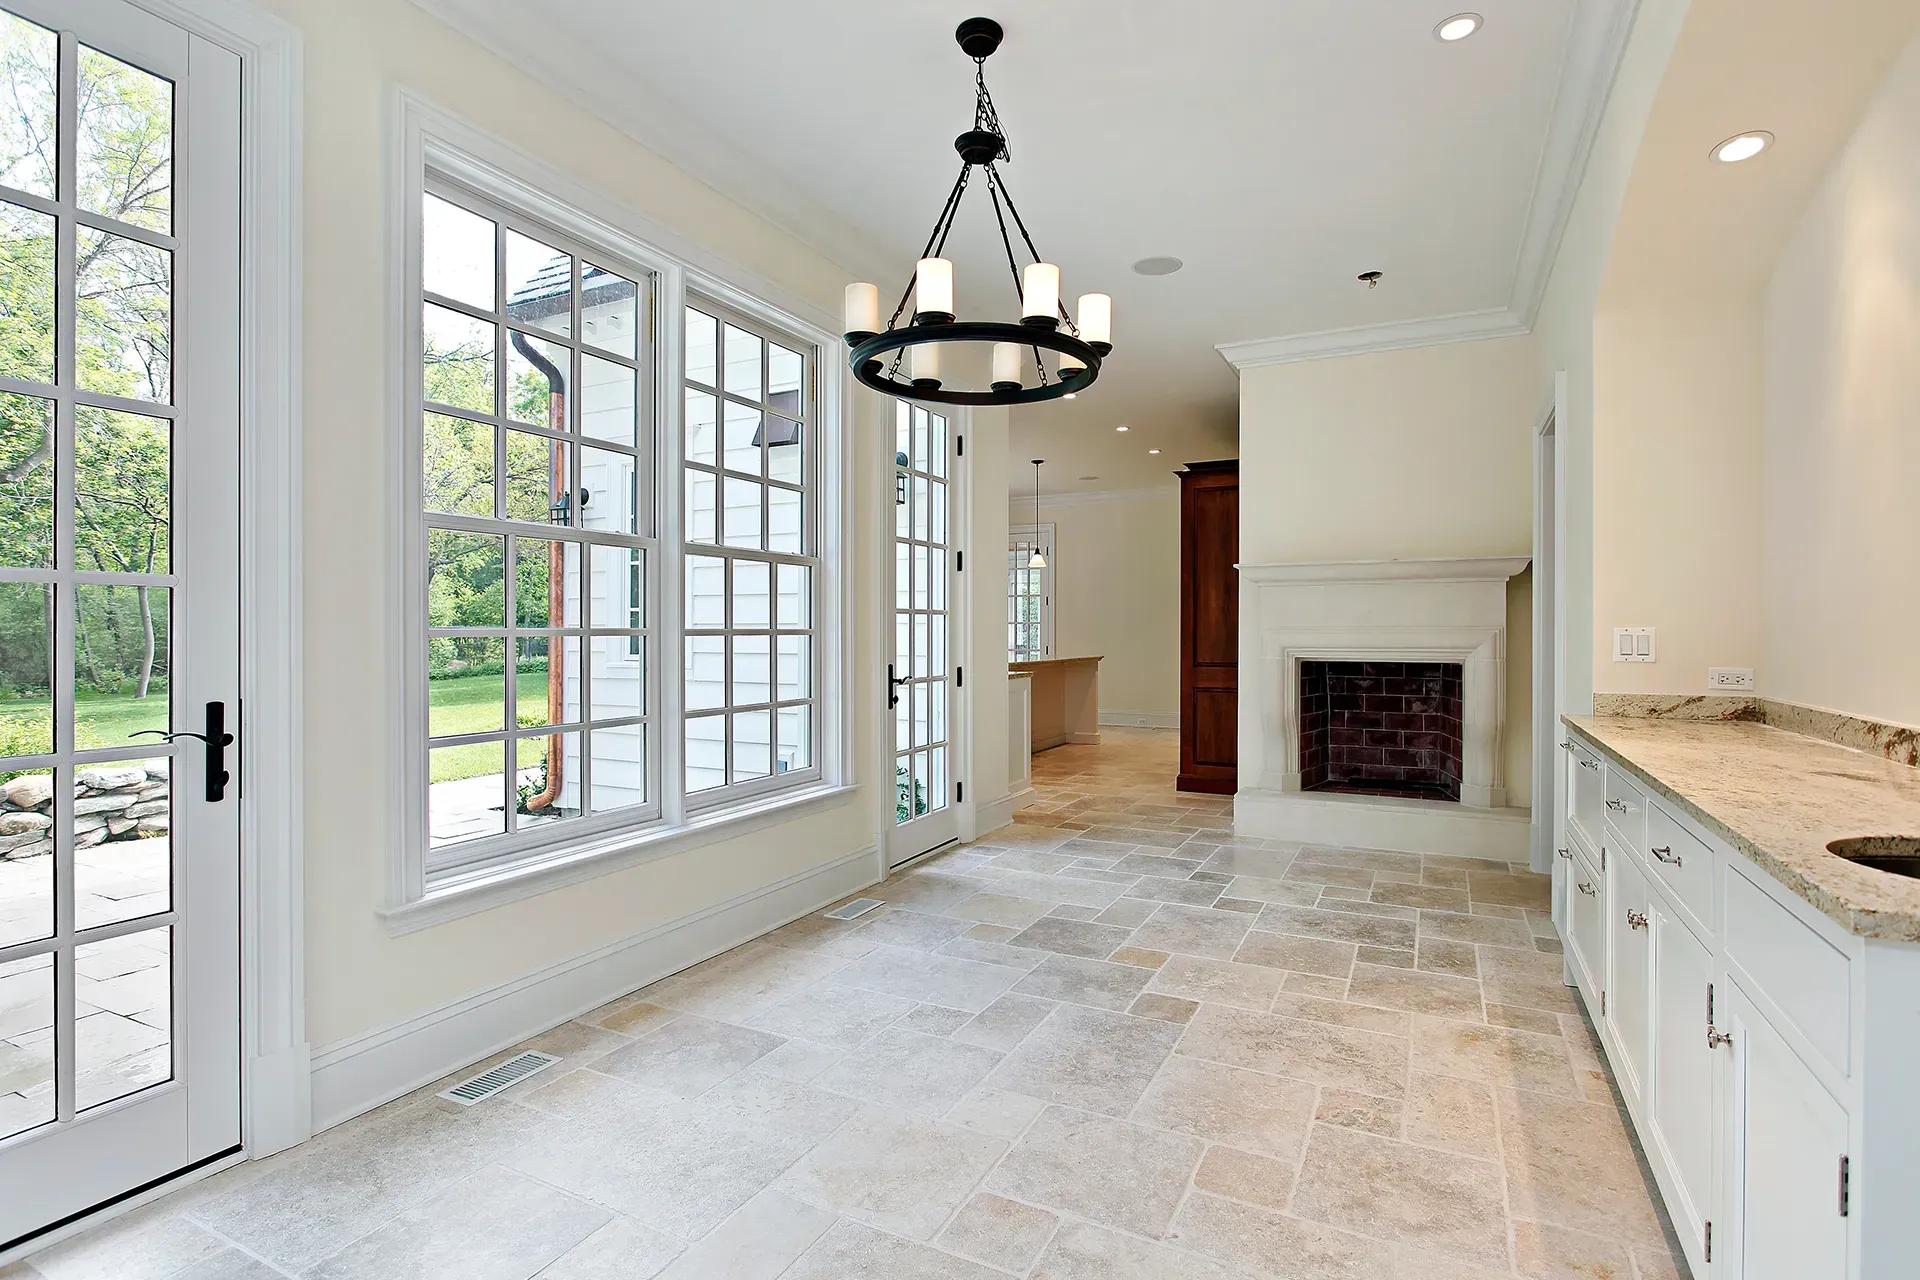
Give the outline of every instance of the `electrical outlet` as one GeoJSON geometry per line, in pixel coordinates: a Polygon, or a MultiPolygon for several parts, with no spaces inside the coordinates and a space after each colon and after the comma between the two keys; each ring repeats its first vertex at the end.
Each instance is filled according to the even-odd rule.
{"type": "Polygon", "coordinates": [[[1754,669],[1743,668],[1711,667],[1708,673],[1708,683],[1710,692],[1751,692],[1756,689],[1754,669]]]}
{"type": "Polygon", "coordinates": [[[1613,631],[1613,660],[1617,662],[1641,662],[1650,663],[1655,661],[1654,629],[1647,627],[1615,627],[1613,631]]]}

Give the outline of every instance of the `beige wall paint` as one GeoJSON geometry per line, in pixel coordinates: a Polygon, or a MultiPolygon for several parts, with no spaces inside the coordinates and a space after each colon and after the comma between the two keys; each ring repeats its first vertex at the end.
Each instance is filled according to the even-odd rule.
{"type": "Polygon", "coordinates": [[[1594,320],[1593,563],[1593,687],[1596,692],[1705,693],[1708,666],[1761,666],[1760,603],[1760,333],[1758,296],[1743,290],[1728,296],[1692,294],[1678,280],[1663,297],[1603,305],[1594,320]],[[1656,662],[1630,663],[1613,660],[1610,629],[1618,626],[1656,628],[1656,662]]]}
{"type": "Polygon", "coordinates": [[[973,692],[972,776],[967,779],[967,794],[976,805],[984,806],[1008,795],[1008,724],[1005,550],[1009,533],[1005,481],[1010,428],[1007,408],[972,408],[966,435],[967,472],[972,478],[967,563],[962,573],[972,614],[966,625],[972,649],[966,660],[966,684],[973,692]]]}
{"type": "MultiPolygon", "coordinates": [[[[1243,564],[1516,555],[1532,552],[1532,442],[1550,397],[1541,389],[1531,337],[1512,337],[1242,370],[1240,556],[1243,564]]],[[[1509,584],[1506,770],[1511,804],[1527,805],[1531,795],[1531,576],[1509,584]]]]}
{"type": "Polygon", "coordinates": [[[1765,298],[1764,527],[1764,665],[1761,689],[1769,696],[1907,724],[1920,723],[1920,666],[1914,655],[1920,624],[1920,548],[1911,533],[1913,502],[1920,489],[1920,181],[1920,41],[1908,44],[1852,138],[1818,188],[1776,269],[1765,298]]]}
{"type": "MultiPolygon", "coordinates": [[[[1040,521],[1055,525],[1054,608],[1056,657],[1101,656],[1099,704],[1103,716],[1138,713],[1170,727],[1179,715],[1179,630],[1180,502],[1177,488],[1146,497],[1057,504],[1042,498],[1040,521]]],[[[1031,503],[1022,515],[1016,502],[1013,517],[1017,523],[1032,524],[1031,503]]]]}
{"type": "MultiPolygon", "coordinates": [[[[406,936],[392,938],[377,915],[398,826],[386,782],[394,768],[384,724],[364,700],[338,697],[339,689],[380,687],[396,657],[385,642],[397,594],[389,575],[389,473],[398,460],[398,429],[386,393],[399,340],[389,331],[390,136],[396,87],[409,89],[761,278],[835,315],[846,271],[526,78],[412,6],[385,0],[266,0],[305,34],[305,560],[305,892],[308,1038],[318,1047],[395,1022],[862,849],[874,841],[882,795],[874,791],[882,517],[890,513],[890,420],[877,396],[854,394],[856,543],[853,714],[860,793],[842,807],[776,829],[640,866],[406,936]]],[[[1005,543],[989,509],[982,530],[996,559],[1005,543]]],[[[1004,756],[1004,734],[983,723],[982,742],[1004,756]]]]}

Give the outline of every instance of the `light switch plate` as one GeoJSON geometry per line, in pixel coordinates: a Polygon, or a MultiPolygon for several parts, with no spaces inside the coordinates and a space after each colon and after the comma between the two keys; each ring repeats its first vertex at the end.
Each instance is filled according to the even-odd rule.
{"type": "Polygon", "coordinates": [[[1756,687],[1754,670],[1745,668],[1711,667],[1708,673],[1708,683],[1710,692],[1753,692],[1756,687]]]}
{"type": "Polygon", "coordinates": [[[1656,661],[1654,629],[1649,627],[1615,627],[1613,631],[1613,660],[1617,662],[1643,662],[1650,663],[1656,661]]]}

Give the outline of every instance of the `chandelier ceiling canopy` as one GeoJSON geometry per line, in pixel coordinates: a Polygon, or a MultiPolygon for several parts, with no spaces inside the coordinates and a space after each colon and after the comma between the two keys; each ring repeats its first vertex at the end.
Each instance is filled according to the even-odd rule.
{"type": "Polygon", "coordinates": [[[1101,292],[1079,295],[1075,316],[1061,303],[1059,266],[1042,259],[1009,193],[999,164],[1011,158],[1006,138],[984,79],[984,63],[1004,38],[1001,26],[989,18],[964,20],[955,32],[960,49],[976,63],[976,106],[973,126],[954,141],[963,166],[895,310],[882,330],[878,287],[868,282],[846,286],[844,327],[851,367],[861,382],[886,394],[917,400],[970,405],[1013,405],[1073,396],[1096,381],[1104,357],[1111,351],[1111,297],[1101,292]],[[982,170],[1020,309],[1020,321],[959,320],[954,311],[954,264],[941,255],[974,169],[982,170]],[[988,389],[971,389],[953,384],[965,363],[954,348],[967,344],[991,345],[988,389]],[[910,299],[914,307],[908,324],[900,324],[910,299]],[[1008,218],[1025,252],[1017,253],[1008,218]]]}

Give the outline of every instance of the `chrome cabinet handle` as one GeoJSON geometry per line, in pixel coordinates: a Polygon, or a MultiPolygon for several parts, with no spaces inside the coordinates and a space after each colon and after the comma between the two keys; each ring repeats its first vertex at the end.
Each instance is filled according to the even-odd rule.
{"type": "Polygon", "coordinates": [[[1606,806],[1610,809],[1624,813],[1630,811],[1630,806],[1623,801],[1611,798],[1606,800],[1606,806]]]}
{"type": "Polygon", "coordinates": [[[1570,740],[1563,740],[1558,744],[1561,750],[1572,751],[1576,748],[1570,740]]]}
{"type": "Polygon", "coordinates": [[[1707,1030],[1707,1045],[1710,1049],[1731,1045],[1733,1041],[1732,1033],[1718,1030],[1710,1023],[1707,1030]]]}
{"type": "Polygon", "coordinates": [[[1568,848],[1563,847],[1556,850],[1559,857],[1570,861],[1572,856],[1568,848]]]}
{"type": "Polygon", "coordinates": [[[1593,897],[1597,892],[1593,884],[1586,882],[1577,882],[1577,887],[1579,891],[1593,897]]]}
{"type": "Polygon", "coordinates": [[[1595,761],[1587,759],[1581,759],[1579,763],[1581,767],[1598,770],[1599,764],[1595,761]]]}
{"type": "Polygon", "coordinates": [[[1682,859],[1680,855],[1674,854],[1669,846],[1651,848],[1650,852],[1659,861],[1677,867],[1682,866],[1682,859]]]}
{"type": "Polygon", "coordinates": [[[1626,919],[1632,929],[1646,929],[1648,925],[1648,920],[1645,914],[1629,908],[1626,912],[1626,919]]]}

